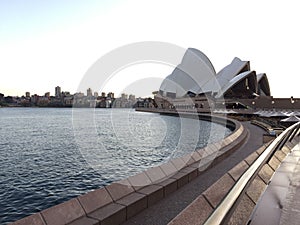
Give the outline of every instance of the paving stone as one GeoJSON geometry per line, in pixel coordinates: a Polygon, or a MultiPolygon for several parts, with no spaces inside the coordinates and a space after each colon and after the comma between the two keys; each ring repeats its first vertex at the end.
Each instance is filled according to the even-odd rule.
{"type": "Polygon", "coordinates": [[[223,175],[218,181],[208,188],[203,194],[213,207],[215,208],[227,194],[230,189],[232,188],[235,183],[233,179],[227,174],[223,175]]]}
{"type": "Polygon", "coordinates": [[[176,168],[173,164],[174,163],[168,162],[166,163],[165,163],[159,166],[167,177],[169,177],[173,175],[179,171],[176,168]]]}
{"type": "Polygon", "coordinates": [[[198,169],[200,165],[200,162],[196,162],[190,165],[189,166],[189,167],[198,169]]]}
{"type": "Polygon", "coordinates": [[[154,167],[147,169],[145,172],[150,179],[152,183],[158,182],[166,178],[166,174],[164,174],[164,173],[160,167],[154,167]]]}
{"type": "Polygon", "coordinates": [[[234,137],[234,138],[238,137],[240,133],[239,133],[241,129],[241,127],[239,124],[238,127],[235,128],[233,132],[230,136],[234,137]]]}
{"type": "Polygon", "coordinates": [[[291,142],[293,146],[294,145],[295,146],[296,145],[300,142],[294,138],[291,142]]]}
{"type": "Polygon", "coordinates": [[[164,190],[163,186],[155,185],[151,185],[139,190],[138,193],[139,193],[143,194],[147,196],[147,206],[149,207],[162,199],[163,199],[164,195],[164,190]]]}
{"type": "Polygon", "coordinates": [[[147,200],[146,195],[139,193],[133,193],[117,201],[117,203],[122,205],[126,206],[126,218],[128,219],[135,215],[146,208],[147,208],[147,200]]]}
{"type": "Polygon", "coordinates": [[[126,221],[126,206],[114,203],[112,203],[99,209],[89,214],[88,213],[88,217],[93,218],[97,220],[99,220],[101,225],[118,225],[126,221]]]}
{"type": "Polygon", "coordinates": [[[137,174],[129,177],[128,180],[134,189],[134,190],[138,190],[142,188],[151,184],[152,183],[150,179],[145,172],[141,172],[137,174]]]}
{"type": "Polygon", "coordinates": [[[157,183],[157,185],[162,186],[164,190],[164,196],[166,196],[174,192],[178,189],[177,180],[173,178],[169,178],[169,179],[163,181],[159,183],[157,183]]]}
{"type": "Polygon", "coordinates": [[[101,188],[87,193],[78,197],[78,199],[84,209],[87,214],[110,203],[113,201],[111,197],[105,188],[101,188]]]}
{"type": "Polygon", "coordinates": [[[231,140],[230,140],[227,138],[224,139],[220,142],[221,146],[220,145],[216,145],[216,146],[219,151],[220,147],[224,147],[228,145],[233,141],[231,140]]]}
{"type": "Polygon", "coordinates": [[[266,185],[263,181],[259,176],[256,176],[254,180],[252,182],[248,188],[246,192],[249,197],[250,197],[253,202],[257,203],[262,193],[263,193],[267,186],[266,185]]]}
{"type": "Polygon", "coordinates": [[[115,201],[133,192],[135,191],[127,179],[117,182],[113,183],[105,187],[106,189],[109,193],[114,201],[115,201]]]}
{"type": "Polygon", "coordinates": [[[295,134],[294,139],[299,142],[297,143],[300,143],[300,133],[298,129],[298,135],[296,135],[295,134]]]}
{"type": "Polygon", "coordinates": [[[173,158],[175,159],[171,159],[170,161],[174,166],[177,170],[178,171],[182,169],[186,166],[186,162],[184,161],[180,158],[173,158]]]}
{"type": "Polygon", "coordinates": [[[79,202],[77,198],[74,198],[70,200],[61,204],[57,205],[42,211],[41,213],[47,225],[53,225],[66,224],[71,222],[81,217],[85,216],[85,213],[79,202]]]}
{"type": "Polygon", "coordinates": [[[181,156],[180,158],[185,164],[186,167],[189,163],[193,163],[194,161],[192,157],[192,153],[188,153],[188,154],[181,156]]]}
{"type": "Polygon", "coordinates": [[[191,165],[195,163],[196,162],[200,161],[202,157],[201,156],[198,151],[194,151],[191,156],[194,160],[194,163],[189,163],[189,165],[191,165]]]}
{"type": "Polygon", "coordinates": [[[279,167],[279,165],[282,163],[274,156],[273,156],[268,163],[274,171],[275,170],[279,167]]]}
{"type": "Polygon", "coordinates": [[[83,218],[77,219],[77,220],[70,223],[67,225],[100,225],[100,222],[98,220],[86,217],[81,217],[83,218]]]}
{"type": "Polygon", "coordinates": [[[255,205],[251,199],[247,195],[243,195],[243,196],[240,202],[233,213],[228,223],[228,225],[234,225],[247,224],[247,222],[252,212],[255,207],[255,205]]]}
{"type": "Polygon", "coordinates": [[[232,142],[235,141],[238,137],[238,135],[234,134],[232,135],[230,135],[230,137],[232,142]]]}
{"type": "Polygon", "coordinates": [[[285,147],[290,148],[288,149],[292,149],[294,146],[292,143],[288,142],[286,142],[285,147]]]}
{"type": "Polygon", "coordinates": [[[287,154],[291,152],[291,149],[289,147],[285,146],[284,146],[280,149],[287,154]]]}
{"type": "Polygon", "coordinates": [[[222,142],[217,142],[212,144],[213,150],[214,148],[213,153],[221,150],[223,147],[228,145],[229,144],[228,141],[224,140],[220,141],[222,142]]]}
{"type": "Polygon", "coordinates": [[[46,225],[43,220],[40,213],[36,213],[36,214],[31,215],[15,222],[9,224],[12,225],[46,225]]]}
{"type": "Polygon", "coordinates": [[[206,146],[205,148],[203,148],[201,152],[198,153],[201,154],[202,158],[202,159],[212,154],[213,154],[214,150],[215,149],[211,146],[210,145],[206,146]]]}
{"type": "Polygon", "coordinates": [[[277,150],[274,154],[277,158],[280,162],[281,160],[281,162],[285,159],[286,155],[283,151],[279,150],[277,150]]]}
{"type": "Polygon", "coordinates": [[[213,209],[203,196],[200,196],[197,198],[186,208],[169,223],[167,224],[170,225],[199,225],[204,223],[205,221],[213,211],[213,209]]]}
{"type": "Polygon", "coordinates": [[[198,169],[196,168],[191,167],[187,167],[185,168],[179,172],[187,173],[188,175],[188,182],[189,182],[197,177],[198,173],[197,174],[198,169]]]}
{"type": "Polygon", "coordinates": [[[200,156],[202,159],[204,157],[206,153],[205,152],[205,148],[200,148],[202,149],[197,149],[196,151],[200,156]]]}
{"type": "Polygon", "coordinates": [[[228,144],[229,144],[234,141],[235,137],[234,139],[231,135],[228,136],[224,139],[227,140],[228,144]]]}
{"type": "Polygon", "coordinates": [[[246,161],[248,165],[252,165],[254,161],[258,158],[259,155],[255,152],[254,152],[248,156],[245,160],[246,161]]]}
{"type": "Polygon", "coordinates": [[[228,172],[235,181],[237,181],[242,175],[249,167],[247,163],[244,161],[242,161],[238,164],[228,172]]]}
{"type": "Polygon", "coordinates": [[[231,155],[232,150],[233,150],[237,149],[235,148],[235,144],[239,142],[234,142],[226,146],[223,146],[217,153],[216,157],[218,161],[220,161],[227,157],[230,153],[231,155]]]}
{"type": "Polygon", "coordinates": [[[235,148],[235,147],[239,142],[240,144],[240,140],[238,140],[240,139],[236,140],[226,145],[222,146],[223,147],[219,149],[218,152],[218,156],[221,156],[227,154],[225,155],[229,155],[227,153],[229,152],[230,154],[230,150],[235,148]]]}
{"type": "Polygon", "coordinates": [[[204,171],[212,165],[217,156],[217,152],[215,152],[215,153],[208,156],[202,158],[199,163],[199,167],[198,167],[199,172],[203,172],[204,171]]]}
{"type": "Polygon", "coordinates": [[[172,178],[176,179],[177,181],[177,187],[179,188],[183,186],[189,182],[189,174],[185,172],[181,172],[181,171],[172,176],[172,178]]]}
{"type": "Polygon", "coordinates": [[[218,162],[229,156],[231,153],[241,147],[241,145],[245,142],[247,135],[248,137],[248,132],[246,131],[240,135],[238,138],[228,145],[222,148],[218,152],[217,162],[218,162]]]}
{"type": "Polygon", "coordinates": [[[204,148],[204,153],[203,157],[206,157],[210,155],[216,153],[214,152],[220,151],[218,150],[222,148],[220,147],[215,146],[217,145],[211,144],[207,146],[204,148]]]}
{"type": "Polygon", "coordinates": [[[235,132],[235,134],[237,137],[238,138],[242,133],[244,131],[243,126],[239,127],[235,132]]]}
{"type": "Polygon", "coordinates": [[[271,178],[274,173],[274,170],[267,164],[265,164],[259,172],[258,174],[260,177],[265,183],[266,184],[268,184],[271,178]]]}
{"type": "Polygon", "coordinates": [[[187,162],[186,165],[188,166],[196,162],[196,161],[193,156],[195,152],[196,153],[199,155],[197,152],[193,151],[192,153],[188,154],[189,157],[187,162]]]}

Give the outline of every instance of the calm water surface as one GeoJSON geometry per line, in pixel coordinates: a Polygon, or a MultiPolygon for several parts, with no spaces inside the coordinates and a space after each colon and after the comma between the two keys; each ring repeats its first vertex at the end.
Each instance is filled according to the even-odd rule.
{"type": "MultiPolygon", "coordinates": [[[[224,128],[220,125],[204,121],[200,122],[199,134],[189,129],[195,122],[191,119],[184,119],[184,121],[177,117],[162,116],[157,114],[135,112],[134,110],[116,109],[99,109],[93,110],[93,120],[85,121],[85,114],[92,110],[86,109],[76,109],[81,114],[76,114],[75,119],[71,109],[49,108],[0,108],[0,224],[5,224],[50,207],[92,190],[137,173],[147,168],[158,165],[170,159],[192,151],[196,148],[205,146],[209,142],[217,141],[224,137],[224,128]],[[182,133],[189,133],[186,138],[182,138],[182,133]]],[[[225,136],[231,132],[226,129],[225,136]]]]}

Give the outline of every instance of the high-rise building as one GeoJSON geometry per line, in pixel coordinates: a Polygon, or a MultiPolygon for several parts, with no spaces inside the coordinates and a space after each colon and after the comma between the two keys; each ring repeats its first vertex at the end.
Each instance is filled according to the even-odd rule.
{"type": "Polygon", "coordinates": [[[87,96],[92,96],[93,94],[92,95],[92,90],[93,89],[89,88],[87,90],[87,96]]]}
{"type": "Polygon", "coordinates": [[[77,98],[83,98],[84,97],[84,93],[80,92],[78,92],[73,95],[77,98]]]}
{"type": "Polygon", "coordinates": [[[66,92],[62,92],[64,97],[69,96],[71,95],[69,91],[64,91],[66,92]]]}
{"type": "Polygon", "coordinates": [[[25,95],[26,98],[30,98],[30,92],[26,92],[25,95]]]}
{"type": "Polygon", "coordinates": [[[61,97],[61,87],[57,86],[56,88],[55,86],[55,97],[61,97]]]}
{"type": "Polygon", "coordinates": [[[46,98],[50,98],[50,92],[46,92],[45,95],[46,98]]]}
{"type": "Polygon", "coordinates": [[[31,96],[31,102],[35,104],[37,104],[38,100],[39,100],[39,96],[36,94],[35,94],[31,96]]]}
{"type": "Polygon", "coordinates": [[[0,102],[4,100],[4,94],[0,93],[0,102]]]}
{"type": "Polygon", "coordinates": [[[121,96],[122,100],[126,100],[128,97],[128,95],[124,93],[122,93],[121,96]]]}
{"type": "Polygon", "coordinates": [[[107,94],[107,97],[113,99],[114,97],[114,93],[110,92],[107,94]]]}
{"type": "Polygon", "coordinates": [[[137,100],[135,98],[135,95],[130,94],[129,96],[129,100],[133,101],[137,100]]]}

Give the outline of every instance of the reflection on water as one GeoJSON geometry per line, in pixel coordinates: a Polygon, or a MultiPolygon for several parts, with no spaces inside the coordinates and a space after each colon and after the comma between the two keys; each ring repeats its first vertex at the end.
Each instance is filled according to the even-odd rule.
{"type": "MultiPolygon", "coordinates": [[[[156,114],[136,112],[132,110],[118,109],[94,109],[91,121],[87,115],[92,110],[86,109],[77,109],[72,115],[72,109],[38,108],[0,108],[0,115],[0,224],[10,222],[52,206],[89,191],[134,174],[152,166],[158,165],[172,157],[176,157],[192,151],[197,147],[203,147],[210,141],[217,141],[223,137],[222,126],[204,121],[195,122],[191,119],[182,119],[175,117],[163,116],[156,114]],[[74,114],[74,121],[71,119],[74,114]]],[[[226,128],[226,136],[231,132],[226,128]]]]}

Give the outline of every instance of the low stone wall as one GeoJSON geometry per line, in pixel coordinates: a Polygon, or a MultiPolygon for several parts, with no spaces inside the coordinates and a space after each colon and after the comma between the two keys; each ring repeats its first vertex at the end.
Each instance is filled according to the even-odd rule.
{"type": "MultiPolygon", "coordinates": [[[[67,224],[78,225],[82,224],[89,225],[94,225],[98,224],[105,225],[118,225],[160,200],[184,185],[191,181],[216,162],[222,159],[232,152],[240,147],[245,141],[248,135],[248,131],[238,122],[233,120],[229,120],[219,117],[215,117],[212,121],[216,120],[234,129],[232,134],[228,136],[220,142],[209,145],[192,153],[179,158],[175,158],[166,163],[159,166],[150,168],[143,172],[120,181],[111,184],[107,186],[90,192],[68,201],[22,219],[13,223],[15,225],[23,225],[27,224],[36,225],[52,225],[67,224]]],[[[212,116],[205,116],[208,120],[212,116]]]]}
{"type": "Polygon", "coordinates": [[[254,120],[253,121],[252,119],[251,124],[253,124],[260,127],[266,131],[268,134],[272,128],[271,126],[260,121],[254,120]]]}

